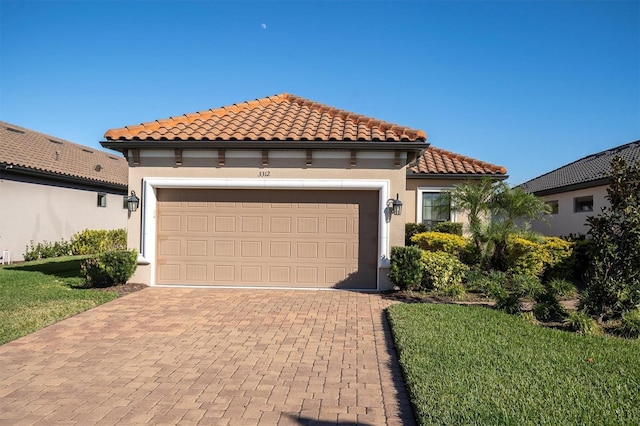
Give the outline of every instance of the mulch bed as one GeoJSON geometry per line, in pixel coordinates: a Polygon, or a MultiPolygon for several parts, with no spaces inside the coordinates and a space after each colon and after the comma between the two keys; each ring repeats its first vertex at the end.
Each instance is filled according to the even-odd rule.
{"type": "Polygon", "coordinates": [[[101,288],[94,288],[95,290],[106,291],[114,291],[118,293],[118,298],[144,289],[148,287],[147,285],[140,283],[127,283],[125,284],[121,284],[114,286],[107,287],[101,288]]]}

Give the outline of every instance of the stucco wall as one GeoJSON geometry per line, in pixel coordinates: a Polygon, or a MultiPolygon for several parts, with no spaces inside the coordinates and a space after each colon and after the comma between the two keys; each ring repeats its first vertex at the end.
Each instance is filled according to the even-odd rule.
{"type": "MultiPolygon", "coordinates": [[[[224,166],[218,164],[217,153],[200,152],[192,156],[188,153],[183,153],[183,165],[176,167],[173,151],[167,152],[156,152],[141,152],[140,164],[129,169],[129,187],[139,195],[143,193],[142,186],[144,178],[207,178],[230,179],[251,179],[268,181],[282,179],[309,180],[389,180],[389,193],[394,199],[397,192],[402,197],[406,190],[406,170],[404,166],[394,166],[394,153],[360,153],[356,164],[352,166],[349,153],[337,152],[314,152],[313,164],[307,167],[305,154],[296,152],[286,153],[270,153],[269,164],[263,167],[261,152],[226,152],[224,166]]],[[[388,223],[389,231],[389,246],[404,245],[404,226],[408,209],[403,209],[403,216],[392,216],[388,223]]],[[[142,208],[130,217],[128,229],[129,246],[139,250],[141,242],[141,228],[142,208]]],[[[140,264],[131,280],[146,283],[150,282],[150,272],[153,265],[140,264]]],[[[379,272],[380,289],[384,289],[392,287],[387,276],[388,270],[383,268],[379,272]]]]}
{"type": "Polygon", "coordinates": [[[32,240],[36,243],[46,241],[54,242],[62,239],[69,240],[74,233],[87,229],[108,229],[127,228],[127,210],[123,208],[123,195],[97,191],[84,190],[15,181],[6,179],[0,179],[0,251],[10,250],[13,261],[23,261],[26,247],[32,240]],[[107,199],[106,207],[97,207],[97,192],[106,193],[107,199]]]}
{"type": "Polygon", "coordinates": [[[532,229],[545,235],[552,236],[567,236],[570,234],[586,234],[590,228],[586,224],[587,217],[596,215],[600,213],[602,208],[609,205],[607,200],[605,199],[607,186],[600,186],[591,188],[544,196],[539,197],[546,201],[558,200],[558,214],[554,214],[546,215],[543,221],[537,221],[532,224],[532,229]],[[586,196],[593,196],[593,211],[589,212],[574,212],[574,198],[586,196]]]}

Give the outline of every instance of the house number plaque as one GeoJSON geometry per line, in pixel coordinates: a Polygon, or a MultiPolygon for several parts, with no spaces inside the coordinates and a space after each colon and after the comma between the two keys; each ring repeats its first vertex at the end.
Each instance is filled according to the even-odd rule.
{"type": "Polygon", "coordinates": [[[257,173],[259,173],[259,177],[270,177],[270,171],[266,170],[262,170],[257,173]]]}

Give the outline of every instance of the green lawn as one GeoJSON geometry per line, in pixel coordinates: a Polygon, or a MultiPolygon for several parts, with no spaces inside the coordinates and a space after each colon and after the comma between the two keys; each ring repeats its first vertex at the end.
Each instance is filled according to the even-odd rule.
{"type": "Polygon", "coordinates": [[[584,336],[528,324],[518,317],[502,313],[488,308],[429,304],[398,304],[390,307],[388,313],[396,345],[418,423],[424,425],[432,424],[533,425],[640,425],[640,341],[608,337],[584,336]]]}
{"type": "Polygon", "coordinates": [[[80,273],[80,263],[83,257],[66,257],[0,267],[0,345],[88,309],[117,298],[117,293],[86,289],[82,289],[83,279],[80,273]]]}

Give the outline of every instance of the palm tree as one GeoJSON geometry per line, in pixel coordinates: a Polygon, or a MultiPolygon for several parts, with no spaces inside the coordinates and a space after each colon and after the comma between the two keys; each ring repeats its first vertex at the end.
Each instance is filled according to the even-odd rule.
{"type": "Polygon", "coordinates": [[[448,193],[450,197],[453,210],[457,211],[466,212],[468,219],[468,230],[471,236],[475,246],[479,251],[483,251],[483,245],[486,241],[486,223],[491,213],[491,202],[495,192],[496,183],[490,179],[486,178],[479,181],[466,181],[460,184],[455,185],[453,190],[448,193]]]}
{"type": "Polygon", "coordinates": [[[453,190],[449,192],[452,202],[452,209],[467,213],[468,219],[468,229],[476,249],[481,254],[486,266],[503,271],[506,264],[507,237],[511,234],[528,230],[532,220],[541,218],[544,214],[549,212],[549,208],[543,201],[519,188],[512,188],[505,183],[485,178],[479,181],[467,181],[454,186],[453,190]]]}

